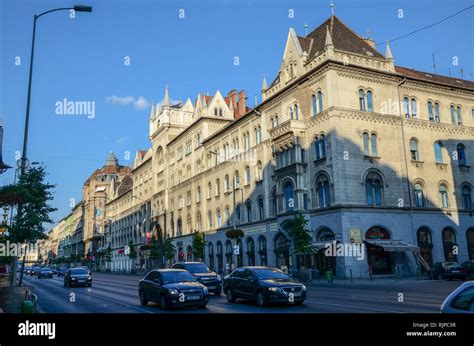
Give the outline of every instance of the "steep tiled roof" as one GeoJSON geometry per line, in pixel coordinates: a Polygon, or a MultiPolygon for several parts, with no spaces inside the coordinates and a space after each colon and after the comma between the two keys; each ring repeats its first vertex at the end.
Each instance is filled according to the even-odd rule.
{"type": "Polygon", "coordinates": [[[404,76],[423,80],[425,81],[441,83],[451,85],[455,87],[462,87],[472,89],[474,89],[474,82],[472,81],[459,79],[421,71],[416,70],[398,66],[395,67],[397,73],[404,75],[404,76]]]}

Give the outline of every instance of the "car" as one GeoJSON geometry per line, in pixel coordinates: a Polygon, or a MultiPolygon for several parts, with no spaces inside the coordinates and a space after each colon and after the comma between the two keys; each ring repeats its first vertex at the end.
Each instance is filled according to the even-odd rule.
{"type": "Polygon", "coordinates": [[[73,267],[75,268],[68,269],[64,277],[64,286],[66,287],[79,286],[81,285],[90,287],[92,284],[92,277],[88,271],[87,269],[80,267],[73,267]]]}
{"type": "Polygon", "coordinates": [[[58,273],[58,271],[56,267],[52,266],[51,266],[48,268],[52,271],[53,275],[57,275],[58,273]]]}
{"type": "Polygon", "coordinates": [[[41,269],[38,265],[37,267],[33,267],[33,268],[30,273],[31,276],[38,275],[38,274],[41,269]]]}
{"type": "Polygon", "coordinates": [[[144,279],[140,280],[138,287],[138,292],[141,305],[147,305],[149,301],[158,302],[162,310],[172,307],[198,307],[205,308],[209,300],[209,292],[207,287],[195,279],[188,271],[180,269],[157,269],[149,272],[144,279]]]}
{"type": "Polygon", "coordinates": [[[440,309],[442,313],[469,313],[474,314],[474,281],[470,281],[462,284],[449,294],[442,304],[440,309]]]}
{"type": "Polygon", "coordinates": [[[38,279],[45,277],[47,278],[51,278],[53,277],[53,273],[51,269],[49,268],[41,268],[39,272],[38,273],[38,279]]]}
{"type": "Polygon", "coordinates": [[[462,270],[460,266],[457,262],[438,262],[433,265],[431,271],[433,279],[445,280],[446,279],[450,280],[457,279],[465,280],[467,275],[462,270]]]}
{"type": "Polygon", "coordinates": [[[461,269],[465,274],[466,272],[466,276],[470,278],[474,278],[474,260],[468,260],[470,261],[466,261],[461,264],[461,269]]]}
{"type": "Polygon", "coordinates": [[[303,303],[306,298],[307,289],[304,284],[297,282],[292,279],[285,273],[279,269],[265,266],[250,266],[237,268],[224,278],[223,285],[223,289],[229,303],[235,302],[237,298],[255,300],[259,306],[264,306],[271,303],[285,303],[299,305],[303,303]]]}
{"type": "Polygon", "coordinates": [[[25,267],[24,273],[27,275],[31,275],[31,272],[33,268],[29,266],[27,267],[25,267]]]}
{"type": "Polygon", "coordinates": [[[186,270],[192,274],[198,282],[200,282],[208,287],[209,293],[213,293],[216,295],[220,295],[222,291],[222,280],[221,276],[214,272],[210,270],[208,266],[204,263],[200,262],[181,262],[173,265],[172,268],[177,269],[182,269],[186,270]]]}
{"type": "Polygon", "coordinates": [[[59,268],[57,275],[58,277],[60,276],[64,276],[68,270],[68,267],[63,266],[59,268]]]}

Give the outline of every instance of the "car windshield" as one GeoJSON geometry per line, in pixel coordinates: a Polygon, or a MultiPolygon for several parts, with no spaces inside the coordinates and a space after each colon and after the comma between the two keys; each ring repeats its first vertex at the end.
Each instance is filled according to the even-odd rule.
{"type": "Polygon", "coordinates": [[[210,272],[210,271],[207,265],[199,263],[195,264],[186,264],[185,269],[192,273],[205,273],[210,272]]]}
{"type": "Polygon", "coordinates": [[[180,282],[192,282],[196,281],[193,276],[189,273],[184,271],[183,272],[179,271],[180,272],[162,272],[163,284],[175,283],[180,282]]]}
{"type": "Polygon", "coordinates": [[[71,275],[86,275],[88,273],[87,270],[80,268],[76,269],[72,269],[71,271],[71,275]]]}
{"type": "Polygon", "coordinates": [[[446,263],[445,263],[444,267],[447,268],[459,267],[459,264],[455,262],[448,262],[446,263]]]}
{"type": "Polygon", "coordinates": [[[277,269],[254,269],[254,271],[256,275],[259,280],[274,279],[289,279],[289,276],[277,269]]]}

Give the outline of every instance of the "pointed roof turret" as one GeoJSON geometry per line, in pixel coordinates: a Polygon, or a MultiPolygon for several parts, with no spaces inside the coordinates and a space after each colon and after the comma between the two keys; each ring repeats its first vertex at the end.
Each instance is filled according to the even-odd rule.
{"type": "Polygon", "coordinates": [[[386,60],[394,60],[391,50],[390,45],[389,47],[389,43],[387,40],[386,45],[386,51],[385,56],[386,60]]]}
{"type": "Polygon", "coordinates": [[[165,93],[162,103],[163,106],[170,106],[170,103],[168,89],[168,83],[166,83],[165,92],[165,93]]]}
{"type": "Polygon", "coordinates": [[[263,75],[262,90],[263,91],[268,89],[268,87],[265,75],[263,75]]]}
{"type": "Polygon", "coordinates": [[[332,46],[333,46],[333,43],[331,35],[329,28],[329,25],[326,25],[326,30],[325,43],[325,47],[332,46]]]}
{"type": "Polygon", "coordinates": [[[155,107],[154,100],[152,100],[151,105],[150,119],[154,119],[155,117],[155,107]]]}
{"type": "Polygon", "coordinates": [[[110,151],[106,160],[105,166],[117,166],[118,164],[118,160],[112,151],[110,151]]]}

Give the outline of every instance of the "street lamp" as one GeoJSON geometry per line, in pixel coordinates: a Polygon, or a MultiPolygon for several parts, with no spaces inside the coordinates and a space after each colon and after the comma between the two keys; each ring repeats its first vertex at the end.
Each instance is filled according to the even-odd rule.
{"type": "MultiPolygon", "coordinates": [[[[30,59],[29,78],[28,86],[27,103],[25,122],[22,154],[20,166],[20,177],[24,175],[26,169],[27,161],[27,145],[28,141],[29,119],[30,110],[31,90],[33,69],[34,53],[35,41],[36,25],[38,18],[49,13],[66,10],[73,10],[77,12],[92,12],[92,6],[81,5],[77,5],[73,7],[58,8],[46,11],[38,15],[34,15],[33,28],[31,51],[30,59]]],[[[12,282],[14,283],[16,279],[17,261],[16,256],[14,259],[12,282]]],[[[25,260],[22,263],[22,269],[20,273],[19,285],[22,286],[24,264],[25,260]]],[[[22,211],[21,205],[19,206],[17,212],[17,216],[21,215],[22,211]]]]}

